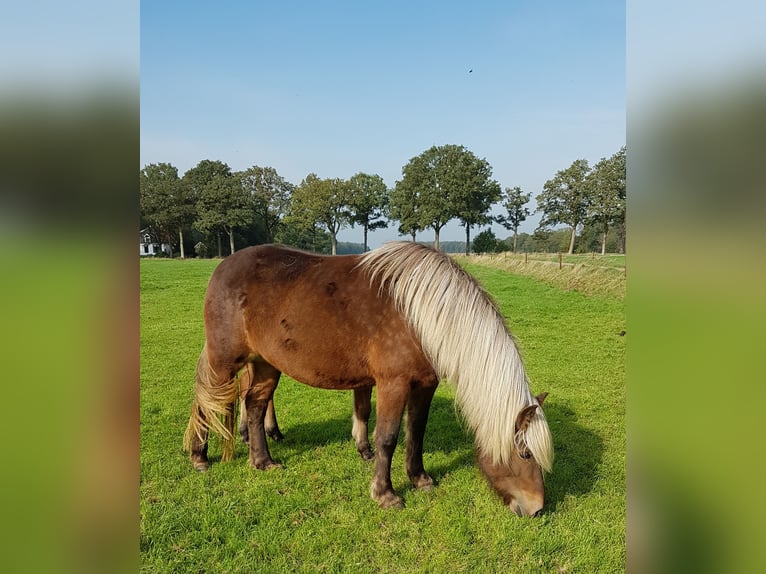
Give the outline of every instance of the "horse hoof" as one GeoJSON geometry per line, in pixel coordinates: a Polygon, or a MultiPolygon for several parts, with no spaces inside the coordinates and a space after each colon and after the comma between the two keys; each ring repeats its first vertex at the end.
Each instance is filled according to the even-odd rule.
{"type": "Polygon", "coordinates": [[[373,496],[378,503],[381,509],[404,509],[404,502],[402,498],[397,495],[392,491],[390,491],[378,496],[373,496]]]}
{"type": "Polygon", "coordinates": [[[266,433],[270,438],[276,442],[280,442],[284,440],[284,436],[278,429],[274,431],[266,431],[266,433]]]}
{"type": "Polygon", "coordinates": [[[413,488],[426,492],[432,491],[434,484],[433,479],[429,476],[424,474],[425,475],[420,475],[412,479],[413,488]]]}
{"type": "Polygon", "coordinates": [[[400,510],[404,508],[404,503],[402,499],[395,495],[390,498],[380,501],[379,502],[380,507],[384,509],[396,509],[400,510]]]}
{"type": "Polygon", "coordinates": [[[367,462],[374,460],[374,454],[371,448],[367,447],[362,449],[358,451],[361,457],[364,461],[369,461],[367,462]]]}
{"type": "Polygon", "coordinates": [[[251,463],[252,467],[259,470],[264,470],[279,469],[283,468],[283,465],[271,460],[266,461],[255,463],[251,463]]]}

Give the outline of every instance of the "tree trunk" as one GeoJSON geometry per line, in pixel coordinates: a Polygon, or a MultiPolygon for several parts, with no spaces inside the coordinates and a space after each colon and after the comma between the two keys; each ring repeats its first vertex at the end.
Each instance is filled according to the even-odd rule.
{"type": "Polygon", "coordinates": [[[363,252],[366,253],[368,249],[368,225],[365,224],[363,227],[364,231],[364,243],[363,252]]]}
{"type": "Polygon", "coordinates": [[[233,254],[235,251],[233,229],[230,229],[229,231],[228,229],[230,248],[230,254],[233,254]]]}
{"type": "Polygon", "coordinates": [[[468,255],[470,254],[470,227],[467,223],[465,227],[466,231],[466,237],[465,254],[468,255]]]}
{"type": "Polygon", "coordinates": [[[218,255],[219,258],[222,258],[222,244],[220,231],[216,233],[217,237],[218,255]]]}
{"type": "Polygon", "coordinates": [[[573,225],[569,249],[567,254],[573,254],[574,245],[575,243],[576,229],[577,225],[573,225]]]}
{"type": "Polygon", "coordinates": [[[434,249],[439,250],[440,250],[440,244],[439,239],[440,229],[438,228],[434,228],[435,235],[434,238],[434,249]]]}
{"type": "MultiPolygon", "coordinates": [[[[164,238],[167,242],[169,253],[169,258],[173,259],[172,240],[172,233],[168,230],[164,234],[159,237],[161,242],[164,238]]],[[[162,254],[162,244],[160,244],[160,254],[162,254]]]]}
{"type": "Polygon", "coordinates": [[[183,241],[183,233],[181,228],[179,228],[179,238],[180,254],[180,258],[183,259],[185,258],[185,254],[183,241]]]}
{"type": "Polygon", "coordinates": [[[605,255],[606,251],[607,232],[606,228],[603,233],[602,238],[601,255],[605,255]]]}
{"type": "Polygon", "coordinates": [[[335,233],[331,233],[331,244],[332,256],[337,255],[337,241],[335,233]]]}
{"type": "Polygon", "coordinates": [[[413,244],[416,240],[416,231],[412,231],[411,234],[413,244]]]}
{"type": "Polygon", "coordinates": [[[513,248],[513,250],[514,254],[515,253],[517,248],[517,232],[518,226],[514,226],[513,248]]]}

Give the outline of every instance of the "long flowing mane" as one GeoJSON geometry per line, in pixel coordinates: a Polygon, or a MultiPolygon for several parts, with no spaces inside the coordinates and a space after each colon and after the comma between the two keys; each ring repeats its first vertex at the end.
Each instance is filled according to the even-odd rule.
{"type": "Polygon", "coordinates": [[[410,242],[391,242],[362,256],[359,266],[368,273],[372,284],[379,283],[381,290],[387,290],[400,311],[407,319],[420,339],[424,350],[439,376],[448,380],[456,386],[456,400],[481,449],[494,462],[508,462],[519,441],[523,439],[534,457],[544,470],[550,471],[553,460],[553,450],[550,432],[542,409],[538,408],[523,437],[514,435],[516,415],[525,407],[537,403],[530,390],[521,356],[499,310],[479,284],[449,257],[428,247],[410,242]]]}

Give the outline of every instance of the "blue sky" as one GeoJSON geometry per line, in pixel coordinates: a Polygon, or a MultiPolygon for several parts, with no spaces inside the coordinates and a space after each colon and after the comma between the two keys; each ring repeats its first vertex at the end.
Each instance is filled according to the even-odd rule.
{"type": "MultiPolygon", "coordinates": [[[[433,145],[461,144],[493,165],[493,176],[504,188],[518,185],[535,197],[547,179],[579,157],[594,163],[625,145],[625,3],[620,1],[548,2],[219,2],[166,1],[141,4],[141,165],[169,161],[183,173],[203,159],[223,160],[236,171],[253,165],[272,166],[286,179],[297,185],[311,171],[322,177],[348,178],[360,171],[380,175],[391,188],[408,160],[433,145]]],[[[464,230],[455,221],[442,230],[441,240],[463,240],[464,230]]],[[[395,229],[372,232],[369,242],[373,247],[398,236],[395,229]]],[[[341,231],[340,241],[361,241],[360,229],[341,231]]],[[[521,230],[532,232],[540,216],[532,216],[521,230]]],[[[433,231],[425,231],[418,240],[432,240],[433,231]]],[[[496,225],[498,237],[509,233],[496,225]]]]}

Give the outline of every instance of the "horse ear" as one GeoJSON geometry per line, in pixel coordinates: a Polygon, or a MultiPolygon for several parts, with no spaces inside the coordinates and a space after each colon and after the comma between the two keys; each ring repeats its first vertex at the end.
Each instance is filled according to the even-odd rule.
{"type": "Polygon", "coordinates": [[[536,400],[537,400],[540,406],[542,406],[543,402],[548,395],[548,392],[543,392],[536,396],[536,400]]]}
{"type": "Polygon", "coordinates": [[[515,424],[515,432],[517,433],[523,431],[528,427],[535,412],[539,405],[529,405],[520,411],[516,419],[515,424]]]}

